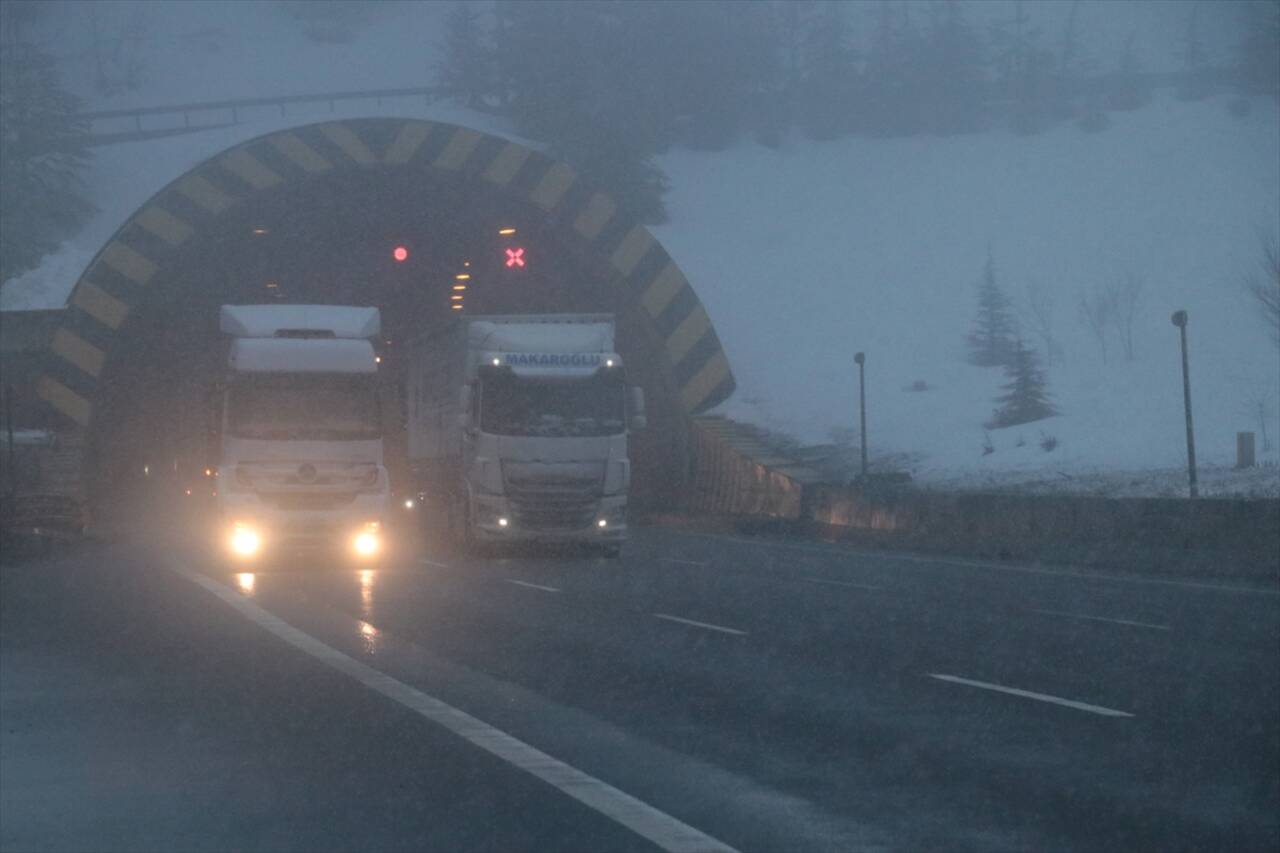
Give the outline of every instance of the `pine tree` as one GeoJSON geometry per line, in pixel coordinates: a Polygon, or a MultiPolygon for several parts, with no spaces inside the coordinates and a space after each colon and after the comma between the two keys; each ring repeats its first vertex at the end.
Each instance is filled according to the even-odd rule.
{"type": "Polygon", "coordinates": [[[494,53],[480,10],[472,3],[456,2],[449,11],[445,20],[444,59],[437,68],[437,81],[449,96],[471,108],[486,106],[486,98],[494,93],[497,86],[494,53]]]}
{"type": "Polygon", "coordinates": [[[922,93],[929,120],[935,131],[945,134],[969,132],[981,129],[985,123],[984,90],[986,59],[982,42],[964,19],[962,6],[958,2],[931,8],[932,21],[925,50],[921,52],[919,60],[923,65],[925,89],[922,93]]]}
{"type": "Polygon", "coordinates": [[[0,188],[0,282],[33,267],[41,257],[54,249],[94,212],[94,206],[83,197],[82,174],[88,162],[88,125],[77,113],[78,100],[59,86],[53,58],[27,43],[9,43],[0,48],[0,188]]]}
{"type": "Polygon", "coordinates": [[[1058,414],[1048,398],[1045,376],[1039,365],[1039,359],[1034,350],[1027,348],[1020,338],[1015,341],[1011,360],[1005,369],[1009,382],[1002,387],[1007,392],[996,399],[999,406],[987,428],[999,428],[1037,421],[1058,414]]]}
{"type": "Polygon", "coordinates": [[[615,197],[636,216],[648,224],[666,221],[662,197],[667,187],[667,179],[651,159],[668,125],[661,113],[661,91],[655,84],[647,53],[634,50],[634,41],[653,38],[652,26],[663,23],[647,9],[600,3],[504,3],[498,7],[502,45],[500,60],[503,86],[510,95],[509,114],[521,134],[546,143],[548,154],[560,158],[615,197]]]}
{"type": "Polygon", "coordinates": [[[798,123],[803,132],[812,139],[825,140],[837,138],[851,131],[856,113],[854,99],[857,82],[856,56],[850,44],[850,33],[844,7],[832,4],[821,9],[803,24],[805,32],[798,62],[799,67],[793,93],[797,103],[798,123]]]}
{"type": "Polygon", "coordinates": [[[1001,366],[1011,364],[1015,351],[1015,324],[1012,318],[1010,301],[998,282],[993,258],[989,249],[983,275],[978,289],[979,307],[973,332],[969,335],[970,363],[980,366],[1001,366]]]}
{"type": "Polygon", "coordinates": [[[1052,73],[1057,63],[1051,52],[1038,45],[1040,29],[1031,26],[1022,0],[1014,3],[1014,18],[992,27],[992,41],[995,48],[995,64],[998,82],[1012,102],[1011,124],[1015,132],[1022,134],[1033,134],[1043,131],[1054,113],[1054,101],[1057,94],[1052,73]]]}
{"type": "Polygon", "coordinates": [[[1237,74],[1242,93],[1253,94],[1280,95],[1280,75],[1276,72],[1280,64],[1280,0],[1268,0],[1264,3],[1250,4],[1242,10],[1246,37],[1240,42],[1236,57],[1237,74]]]}

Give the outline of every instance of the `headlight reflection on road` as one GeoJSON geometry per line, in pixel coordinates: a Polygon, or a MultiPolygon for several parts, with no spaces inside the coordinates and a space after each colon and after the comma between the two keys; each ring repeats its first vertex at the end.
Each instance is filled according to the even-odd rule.
{"type": "Polygon", "coordinates": [[[242,593],[250,596],[254,594],[256,579],[254,573],[245,572],[236,574],[236,578],[237,584],[242,593]]]}
{"type": "Polygon", "coordinates": [[[361,612],[363,617],[367,619],[372,617],[373,595],[373,587],[376,576],[375,570],[367,569],[358,571],[361,595],[361,612]]]}
{"type": "Polygon", "coordinates": [[[360,632],[364,645],[364,651],[368,654],[373,654],[377,651],[379,632],[374,626],[364,621],[360,621],[360,632]]]}

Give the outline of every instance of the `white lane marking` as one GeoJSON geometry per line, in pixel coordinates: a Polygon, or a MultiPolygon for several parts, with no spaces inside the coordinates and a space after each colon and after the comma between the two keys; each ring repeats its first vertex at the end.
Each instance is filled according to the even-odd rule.
{"type": "Polygon", "coordinates": [[[1046,694],[1030,691],[944,674],[926,673],[929,677],[943,681],[985,689],[1063,706],[1104,716],[1119,717],[1133,717],[1134,715],[1130,713],[1046,694]]]}
{"type": "Polygon", "coordinates": [[[696,561],[672,558],[663,558],[662,562],[664,562],[703,567],[710,565],[709,561],[696,561]]]}
{"type": "Polygon", "coordinates": [[[745,636],[749,632],[684,618],[672,615],[660,613],[652,614],[657,618],[714,631],[720,632],[733,635],[745,636]]]}
{"type": "Polygon", "coordinates": [[[819,584],[857,588],[867,590],[881,590],[883,587],[851,582],[825,579],[812,577],[804,577],[803,580],[807,582],[819,584]]]}
{"type": "Polygon", "coordinates": [[[477,747],[529,773],[671,853],[737,853],[731,847],[632,796],[549,755],[484,722],[335,649],[277,617],[234,590],[196,571],[172,565],[168,568],[208,590],[252,622],[305,653],[452,732],[477,747]]]}
{"type": "Polygon", "coordinates": [[[1280,588],[1235,586],[1160,578],[1141,577],[1130,575],[1116,575],[1094,572],[1046,569],[1002,564],[976,560],[957,560],[953,558],[893,554],[877,551],[845,551],[823,546],[774,542],[739,537],[681,531],[666,531],[696,538],[729,541],[756,547],[768,547],[822,554],[831,557],[855,558],[862,557],[918,563],[948,565],[969,568],[980,568],[1021,573],[1082,578],[1095,580],[1213,590],[1221,592],[1280,596],[1280,588]]]}
{"type": "Polygon", "coordinates": [[[428,559],[422,558],[418,560],[419,564],[428,565],[443,568],[450,568],[450,565],[428,559]]]}
{"type": "Polygon", "coordinates": [[[509,579],[505,579],[508,583],[552,593],[559,593],[560,589],[548,586],[541,585],[508,578],[509,579]]]}
{"type": "Polygon", "coordinates": [[[1105,617],[1049,610],[1031,609],[1031,612],[1047,615],[1108,623],[1164,631],[1171,631],[1171,626],[1148,623],[1138,621],[1105,617]]]}

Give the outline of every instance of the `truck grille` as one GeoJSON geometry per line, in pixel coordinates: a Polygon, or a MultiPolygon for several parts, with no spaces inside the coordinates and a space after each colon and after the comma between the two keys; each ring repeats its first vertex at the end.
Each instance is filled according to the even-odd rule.
{"type": "Polygon", "coordinates": [[[281,509],[286,511],[325,510],[334,509],[351,504],[355,497],[354,493],[325,493],[303,492],[290,493],[286,492],[267,495],[262,496],[264,500],[273,503],[281,509]]]}
{"type": "Polygon", "coordinates": [[[578,529],[589,527],[594,521],[598,506],[599,482],[592,480],[558,480],[552,481],[508,480],[508,496],[517,525],[527,529],[578,529]]]}

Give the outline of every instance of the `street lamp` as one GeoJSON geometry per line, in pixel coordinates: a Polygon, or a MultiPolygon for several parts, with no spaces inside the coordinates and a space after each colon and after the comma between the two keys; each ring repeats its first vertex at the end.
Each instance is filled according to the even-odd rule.
{"type": "Polygon", "coordinates": [[[1188,350],[1186,328],[1189,316],[1185,310],[1177,310],[1171,317],[1171,321],[1180,331],[1182,371],[1189,480],[1189,493],[1191,498],[1198,498],[1198,491],[1190,387],[1189,380],[1188,350]]]}
{"type": "Polygon", "coordinates": [[[865,394],[865,353],[857,352],[854,356],[854,360],[859,369],[859,395],[861,452],[860,456],[861,466],[861,479],[866,480],[868,464],[867,453],[866,413],[865,394]]]}

